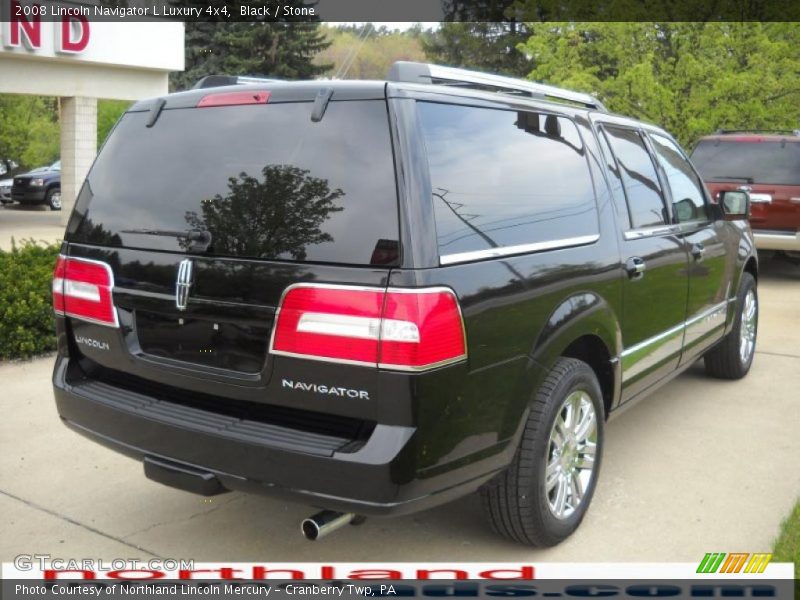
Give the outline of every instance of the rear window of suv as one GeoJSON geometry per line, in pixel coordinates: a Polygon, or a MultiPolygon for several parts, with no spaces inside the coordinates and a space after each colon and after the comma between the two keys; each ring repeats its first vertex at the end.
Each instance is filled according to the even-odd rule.
{"type": "Polygon", "coordinates": [[[754,183],[762,183],[780,185],[800,185],[800,143],[784,141],[701,140],[690,157],[705,181],[748,180],[754,183]]]}
{"type": "Polygon", "coordinates": [[[76,205],[80,223],[71,223],[69,241],[96,244],[237,257],[363,265],[396,264],[399,253],[399,229],[395,174],[385,101],[331,101],[321,122],[311,122],[311,103],[291,103],[164,110],[153,127],[147,128],[148,112],[126,113],[107,142],[90,173],[76,205]]]}
{"type": "Polygon", "coordinates": [[[567,117],[531,111],[515,111],[419,102],[418,107],[428,158],[440,258],[456,258],[459,254],[546,242],[557,242],[598,233],[598,222],[593,184],[583,143],[575,124],[567,117]]]}

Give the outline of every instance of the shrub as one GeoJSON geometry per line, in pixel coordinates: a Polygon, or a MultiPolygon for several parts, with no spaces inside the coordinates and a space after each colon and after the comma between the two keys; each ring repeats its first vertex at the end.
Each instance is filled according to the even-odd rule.
{"type": "Polygon", "coordinates": [[[19,247],[12,242],[11,252],[0,250],[0,359],[26,358],[55,349],[56,343],[53,312],[51,302],[51,279],[59,249],[59,245],[43,245],[31,240],[24,240],[19,247]]]}

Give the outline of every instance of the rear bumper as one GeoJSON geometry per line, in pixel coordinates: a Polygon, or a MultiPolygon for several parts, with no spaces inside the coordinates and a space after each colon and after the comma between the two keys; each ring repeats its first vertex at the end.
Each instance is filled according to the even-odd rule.
{"type": "MultiPolygon", "coordinates": [[[[301,441],[284,432],[266,432],[260,439],[252,430],[215,424],[213,414],[179,413],[180,407],[107,386],[73,385],[67,382],[68,357],[58,356],[53,379],[58,412],[67,426],[105,446],[139,460],[173,467],[175,472],[157,480],[198,494],[210,489],[238,490],[281,497],[317,507],[366,515],[395,515],[423,510],[473,492],[511,461],[515,445],[507,441],[469,460],[460,460],[451,468],[420,476],[415,469],[418,431],[409,427],[377,425],[366,443],[354,453],[336,451],[323,440],[301,441]]],[[[155,471],[164,474],[164,467],[155,471]]]]}
{"type": "Polygon", "coordinates": [[[800,252],[800,231],[761,231],[757,229],[753,231],[756,247],[762,250],[771,250],[794,251],[800,252]]]}
{"type": "Polygon", "coordinates": [[[21,204],[39,204],[44,202],[46,197],[47,188],[43,187],[38,187],[34,188],[25,188],[21,190],[12,188],[12,200],[20,203],[21,204]]]}

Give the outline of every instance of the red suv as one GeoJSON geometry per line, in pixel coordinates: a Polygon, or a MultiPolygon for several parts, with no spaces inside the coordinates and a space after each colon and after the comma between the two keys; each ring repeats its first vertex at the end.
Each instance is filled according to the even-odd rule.
{"type": "Polygon", "coordinates": [[[784,251],[798,257],[800,253],[800,129],[791,132],[775,131],[765,132],[719,131],[715,134],[700,139],[691,156],[692,161],[700,172],[713,198],[721,191],[738,189],[750,192],[751,202],[751,224],[758,249],[784,251]]]}

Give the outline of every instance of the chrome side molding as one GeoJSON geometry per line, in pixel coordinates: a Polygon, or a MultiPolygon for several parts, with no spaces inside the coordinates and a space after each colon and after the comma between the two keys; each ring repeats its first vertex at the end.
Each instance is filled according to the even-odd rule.
{"type": "Polygon", "coordinates": [[[624,238],[627,240],[632,240],[645,238],[668,234],[674,234],[679,232],[678,226],[674,225],[661,225],[657,226],[630,230],[624,232],[624,238]]]}
{"type": "Polygon", "coordinates": [[[551,250],[562,249],[591,244],[599,240],[599,234],[581,236],[550,241],[495,248],[444,255],[440,256],[440,262],[441,266],[515,255],[551,250]]]}

